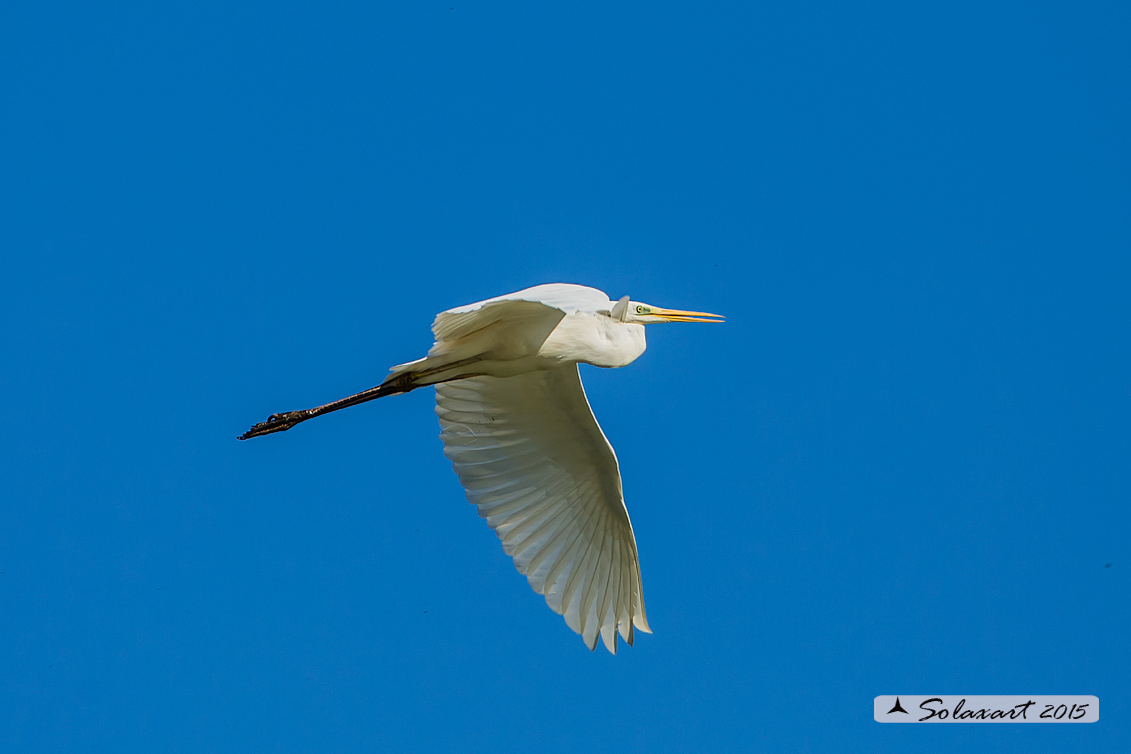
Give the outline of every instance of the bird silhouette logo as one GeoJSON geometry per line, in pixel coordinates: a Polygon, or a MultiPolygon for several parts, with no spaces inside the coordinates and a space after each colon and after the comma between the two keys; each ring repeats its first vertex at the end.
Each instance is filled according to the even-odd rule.
{"type": "Polygon", "coordinates": [[[909,714],[906,710],[902,708],[898,695],[895,704],[891,710],[886,714],[891,714],[895,712],[900,712],[904,714],[909,714]]]}

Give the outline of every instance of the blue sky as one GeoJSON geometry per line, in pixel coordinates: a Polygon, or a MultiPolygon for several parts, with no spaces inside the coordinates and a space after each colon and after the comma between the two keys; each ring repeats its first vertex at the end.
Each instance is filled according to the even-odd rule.
{"type": "Polygon", "coordinates": [[[5,399],[0,448],[0,739],[11,752],[478,751],[1114,751],[1131,739],[1129,713],[1131,321],[1131,13],[1125,3],[474,4],[444,3],[26,3],[0,11],[0,248],[0,379],[5,399]],[[547,281],[577,282],[663,306],[724,312],[726,326],[654,326],[646,355],[623,371],[582,370],[592,404],[620,459],[654,633],[614,657],[586,648],[526,585],[464,496],[442,452],[428,390],[343,411],[277,436],[240,444],[234,437],[271,412],[309,407],[375,385],[389,366],[423,355],[436,311],[547,281]],[[1102,721],[1088,726],[881,726],[871,720],[872,697],[889,693],[1098,695],[1102,721]]]}

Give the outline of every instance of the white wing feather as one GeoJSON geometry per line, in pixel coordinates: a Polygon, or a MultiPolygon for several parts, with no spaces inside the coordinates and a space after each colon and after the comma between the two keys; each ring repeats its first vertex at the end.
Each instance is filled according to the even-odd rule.
{"type": "Polygon", "coordinates": [[[542,285],[448,310],[437,315],[432,326],[434,337],[438,342],[452,341],[503,319],[516,319],[526,315],[533,317],[548,313],[546,307],[560,311],[555,323],[563,316],[572,312],[609,310],[612,304],[607,295],[599,290],[584,286],[557,283],[542,285]],[[528,302],[526,307],[517,302],[528,302]]]}
{"type": "Polygon", "coordinates": [[[610,652],[616,652],[616,631],[631,645],[634,627],[649,633],[643,602],[637,549],[623,497],[617,461],[587,402],[576,365],[505,378],[475,377],[436,385],[437,411],[442,428],[441,439],[470,501],[495,531],[518,570],[592,650],[599,635],[610,652]]]}

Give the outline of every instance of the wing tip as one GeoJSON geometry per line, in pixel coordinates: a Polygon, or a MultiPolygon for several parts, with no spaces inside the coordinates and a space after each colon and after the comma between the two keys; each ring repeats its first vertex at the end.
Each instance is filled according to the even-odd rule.
{"type": "Polygon", "coordinates": [[[613,655],[617,655],[617,633],[615,624],[607,624],[601,627],[600,635],[602,642],[607,650],[613,655]]]}

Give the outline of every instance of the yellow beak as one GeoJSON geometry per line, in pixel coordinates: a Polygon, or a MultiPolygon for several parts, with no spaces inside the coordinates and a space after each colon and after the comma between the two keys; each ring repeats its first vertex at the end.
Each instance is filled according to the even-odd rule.
{"type": "Polygon", "coordinates": [[[667,309],[656,307],[652,307],[649,314],[660,317],[666,321],[675,322],[709,322],[720,323],[725,321],[723,315],[714,314],[701,312],[667,309]]]}

